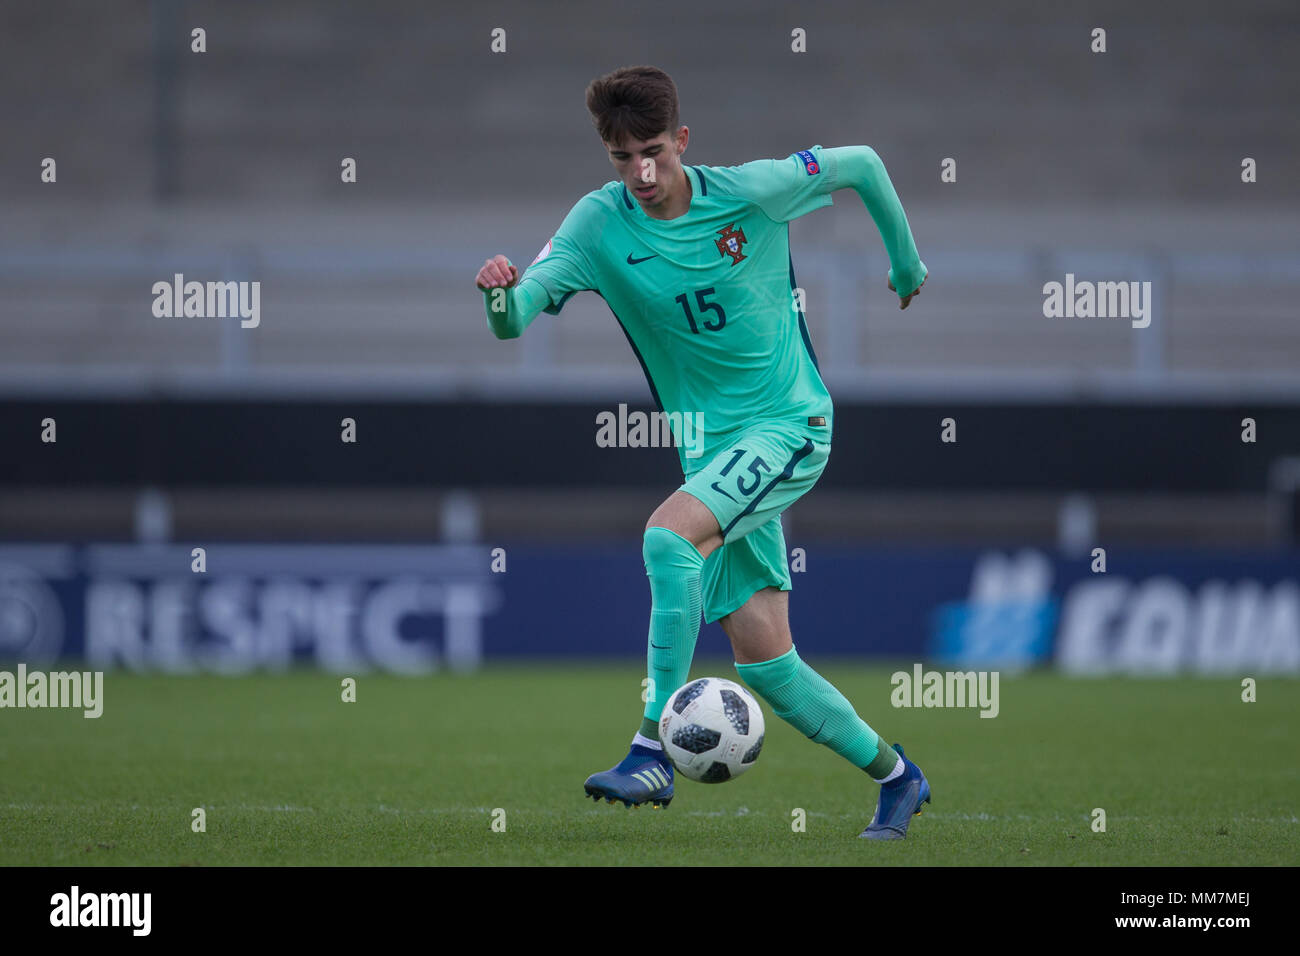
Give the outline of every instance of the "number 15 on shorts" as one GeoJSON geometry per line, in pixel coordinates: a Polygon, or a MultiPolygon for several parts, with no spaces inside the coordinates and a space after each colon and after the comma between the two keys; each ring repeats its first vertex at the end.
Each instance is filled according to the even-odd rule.
{"type": "MultiPolygon", "coordinates": [[[[752,455],[746,468],[736,474],[733,487],[746,499],[757,490],[761,483],[763,474],[772,472],[771,468],[759,455],[752,455]]],[[[739,448],[732,451],[730,459],[720,472],[720,477],[711,484],[712,489],[734,501],[738,501],[723,485],[733,485],[733,480],[727,477],[749,453],[745,450],[739,448]]]]}

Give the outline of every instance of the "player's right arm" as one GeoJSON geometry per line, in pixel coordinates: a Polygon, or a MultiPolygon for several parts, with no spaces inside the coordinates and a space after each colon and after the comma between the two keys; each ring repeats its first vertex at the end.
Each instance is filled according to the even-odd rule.
{"type": "Polygon", "coordinates": [[[555,234],[545,245],[521,276],[505,256],[499,255],[487,260],[479,272],[475,283],[484,294],[489,327],[498,339],[517,338],[541,311],[557,316],[569,297],[579,291],[597,289],[594,271],[585,251],[586,237],[596,233],[598,211],[591,202],[581,200],[570,211],[555,234]]]}
{"type": "Polygon", "coordinates": [[[496,255],[484,263],[476,278],[476,285],[483,293],[489,328],[498,339],[517,338],[548,304],[548,295],[539,283],[531,282],[518,286],[519,270],[503,255],[496,255]]]}

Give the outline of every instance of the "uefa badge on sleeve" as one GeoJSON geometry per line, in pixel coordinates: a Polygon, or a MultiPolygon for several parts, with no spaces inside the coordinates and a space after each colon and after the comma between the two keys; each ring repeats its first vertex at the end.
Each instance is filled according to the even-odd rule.
{"type": "Polygon", "coordinates": [[[796,154],[803,164],[806,171],[807,175],[811,176],[820,173],[820,166],[810,150],[801,150],[796,154]]]}

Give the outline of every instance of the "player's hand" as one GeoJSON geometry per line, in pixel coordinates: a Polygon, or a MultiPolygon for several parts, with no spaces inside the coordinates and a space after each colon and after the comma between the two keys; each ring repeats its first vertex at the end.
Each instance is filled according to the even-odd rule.
{"type": "Polygon", "coordinates": [[[497,255],[485,261],[484,267],[479,270],[476,279],[476,284],[479,289],[485,291],[498,287],[511,288],[517,283],[519,276],[517,268],[512,265],[504,255],[497,255]]]}
{"type": "MultiPolygon", "coordinates": [[[[926,277],[922,279],[920,286],[915,290],[905,296],[900,297],[900,309],[905,309],[913,298],[920,293],[920,288],[924,283],[928,277],[928,272],[926,277]]],[[[887,284],[890,291],[897,291],[891,280],[887,279],[887,284]]]]}

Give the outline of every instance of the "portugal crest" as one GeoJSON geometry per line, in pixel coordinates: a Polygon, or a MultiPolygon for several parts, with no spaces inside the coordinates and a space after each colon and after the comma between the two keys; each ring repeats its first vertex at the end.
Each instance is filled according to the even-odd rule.
{"type": "Polygon", "coordinates": [[[748,241],[742,229],[736,230],[734,222],[718,232],[720,237],[714,241],[721,255],[726,254],[732,257],[731,266],[746,258],[742,250],[742,245],[748,241]]]}

